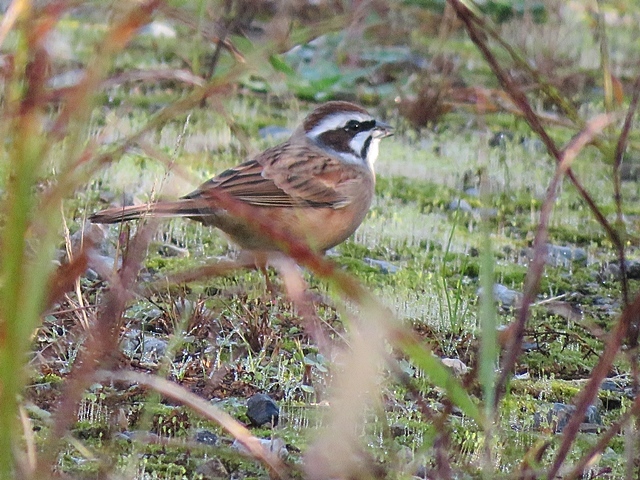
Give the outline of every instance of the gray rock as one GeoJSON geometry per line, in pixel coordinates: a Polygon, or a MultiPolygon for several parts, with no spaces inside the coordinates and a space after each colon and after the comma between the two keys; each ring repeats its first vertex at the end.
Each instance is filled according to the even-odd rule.
{"type": "Polygon", "coordinates": [[[378,268],[382,273],[389,274],[393,274],[397,273],[401,268],[391,263],[384,260],[373,259],[365,256],[364,261],[367,265],[378,268]]]}
{"type": "Polygon", "coordinates": [[[588,256],[586,250],[581,248],[564,246],[560,246],[549,244],[547,244],[547,263],[557,266],[568,266],[573,262],[575,262],[586,265],[588,256]]]}
{"type": "MultiPolygon", "coordinates": [[[[496,301],[504,307],[510,307],[517,306],[522,297],[522,293],[512,290],[505,286],[501,284],[494,284],[493,289],[493,296],[496,301]]],[[[478,296],[483,295],[483,289],[479,288],[477,292],[478,296]]]]}
{"type": "Polygon", "coordinates": [[[166,243],[167,244],[162,244],[158,246],[158,253],[165,257],[175,257],[184,258],[189,257],[189,252],[186,248],[182,248],[172,244],[166,243]]]}
{"type": "MultiPolygon", "coordinates": [[[[260,443],[265,450],[269,453],[276,457],[281,458],[285,457],[288,452],[286,445],[283,439],[279,438],[272,439],[260,439],[260,443]]],[[[235,440],[232,445],[232,448],[245,455],[249,455],[248,450],[237,440],[235,440]]]]}
{"type": "Polygon", "coordinates": [[[472,213],[475,211],[474,210],[471,206],[466,200],[462,199],[454,199],[449,203],[448,208],[450,210],[454,210],[452,211],[458,210],[462,211],[466,213],[472,213]]]}
{"type": "Polygon", "coordinates": [[[280,140],[284,140],[288,139],[291,135],[292,131],[288,128],[275,125],[270,125],[259,129],[259,134],[261,138],[266,139],[280,140]]]}
{"type": "Polygon", "coordinates": [[[167,341],[136,329],[130,329],[124,336],[121,342],[121,347],[124,354],[131,358],[138,358],[141,363],[147,363],[154,364],[158,362],[160,358],[164,356],[166,352],[168,343],[167,341]]]}

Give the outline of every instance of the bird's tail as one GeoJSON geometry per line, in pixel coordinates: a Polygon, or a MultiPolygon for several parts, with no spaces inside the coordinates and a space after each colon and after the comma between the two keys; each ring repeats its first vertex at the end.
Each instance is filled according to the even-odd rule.
{"type": "Polygon", "coordinates": [[[139,219],[147,217],[176,217],[180,216],[193,217],[198,217],[206,214],[201,206],[200,207],[193,201],[189,199],[180,199],[182,200],[161,202],[149,204],[110,208],[92,214],[89,218],[92,223],[110,224],[139,219]]]}

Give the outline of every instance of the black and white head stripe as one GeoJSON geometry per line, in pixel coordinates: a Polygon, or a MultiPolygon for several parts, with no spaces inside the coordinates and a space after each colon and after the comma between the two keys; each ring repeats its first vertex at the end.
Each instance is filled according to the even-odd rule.
{"type": "Polygon", "coordinates": [[[367,165],[373,171],[373,164],[377,158],[380,139],[390,134],[391,130],[389,126],[376,120],[367,112],[359,106],[346,102],[330,102],[319,107],[306,118],[303,127],[307,137],[330,154],[340,157],[344,162],[367,165]]]}
{"type": "MultiPolygon", "coordinates": [[[[354,120],[373,119],[366,110],[352,103],[343,101],[331,101],[319,106],[305,118],[303,125],[304,131],[308,134],[322,123],[328,120],[335,114],[350,114],[354,120]],[[361,117],[359,118],[355,117],[358,113],[361,117]]],[[[325,124],[322,130],[337,128],[338,125],[325,124]]],[[[339,123],[341,119],[337,118],[333,120],[339,123]]]]}
{"type": "Polygon", "coordinates": [[[313,139],[317,138],[324,132],[335,130],[343,130],[353,135],[366,130],[370,130],[375,127],[375,121],[368,113],[348,112],[337,112],[328,115],[317,122],[315,126],[307,131],[307,136],[313,139]]]}

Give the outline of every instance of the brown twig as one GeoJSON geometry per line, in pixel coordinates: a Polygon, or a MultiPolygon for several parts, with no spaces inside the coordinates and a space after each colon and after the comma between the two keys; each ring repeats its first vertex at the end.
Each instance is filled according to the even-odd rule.
{"type": "Polygon", "coordinates": [[[547,475],[548,480],[554,479],[566,457],[571,445],[577,434],[587,409],[593,402],[597,394],[599,386],[608,373],[617,353],[625,338],[630,324],[640,317],[640,294],[637,294],[631,303],[624,309],[618,322],[610,334],[599,360],[586,384],[579,394],[576,401],[576,408],[564,430],[562,441],[553,464],[547,475]]]}
{"type": "MultiPolygon", "coordinates": [[[[520,110],[533,131],[537,133],[551,155],[560,165],[563,161],[563,154],[544,128],[538,116],[531,107],[528,100],[505,69],[500,66],[494,54],[489,48],[485,37],[478,27],[481,23],[477,16],[458,0],[449,0],[459,17],[463,22],[471,39],[476,45],[483,55],[501,84],[520,110]]],[[[532,302],[534,293],[528,289],[537,288],[540,279],[530,278],[525,285],[525,296],[514,338],[516,342],[506,354],[502,364],[502,369],[496,388],[496,405],[501,399],[507,379],[514,367],[519,354],[522,335],[520,328],[524,326],[528,312],[528,302],[532,302]]],[[[623,249],[622,241],[617,231],[606,219],[589,194],[575,176],[571,169],[567,168],[565,174],[571,181],[618,251],[623,249]]],[[[537,265],[531,268],[541,275],[542,269],[537,265]]]]}
{"type": "Polygon", "coordinates": [[[58,444],[77,417],[77,412],[83,393],[93,380],[96,369],[112,361],[112,354],[117,351],[122,315],[127,303],[131,299],[138,273],[152,237],[152,229],[148,225],[138,231],[131,243],[119,274],[112,283],[111,288],[106,292],[84,348],[69,377],[65,383],[61,401],[54,412],[48,447],[39,462],[37,478],[48,478],[56,457],[58,444]]]}
{"type": "Polygon", "coordinates": [[[619,434],[622,429],[630,420],[632,416],[636,416],[640,414],[640,397],[636,397],[631,407],[601,435],[597,442],[587,454],[583,456],[569,473],[562,478],[569,480],[580,477],[584,474],[584,470],[606,449],[612,439],[619,434]]]}

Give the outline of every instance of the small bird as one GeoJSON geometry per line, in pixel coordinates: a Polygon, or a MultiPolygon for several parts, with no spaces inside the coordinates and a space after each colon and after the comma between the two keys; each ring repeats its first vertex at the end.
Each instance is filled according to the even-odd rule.
{"type": "Polygon", "coordinates": [[[256,209],[256,215],[267,215],[277,228],[299,239],[304,239],[314,251],[322,253],[346,240],[359,227],[370,207],[374,194],[375,178],[374,163],[378,156],[380,139],[393,134],[390,126],[377,120],[359,105],[343,101],[332,101],[320,105],[308,115],[287,141],[268,149],[235,167],[225,171],[207,181],[194,191],[175,201],[162,201],[150,204],[111,208],[93,214],[89,219],[95,223],[117,223],[149,216],[156,217],[184,216],[220,229],[243,250],[253,253],[257,259],[279,251],[278,244],[243,220],[235,217],[217,205],[211,193],[223,193],[256,209]]]}

